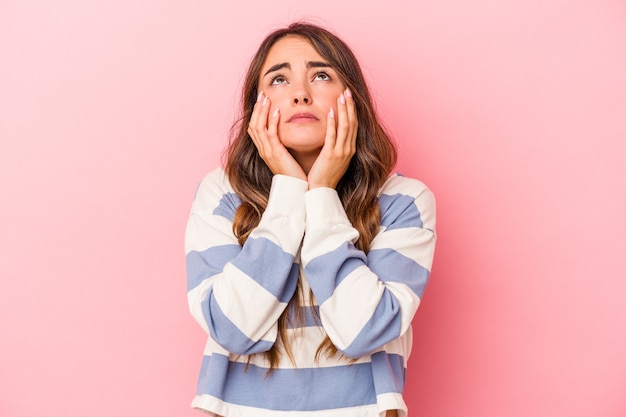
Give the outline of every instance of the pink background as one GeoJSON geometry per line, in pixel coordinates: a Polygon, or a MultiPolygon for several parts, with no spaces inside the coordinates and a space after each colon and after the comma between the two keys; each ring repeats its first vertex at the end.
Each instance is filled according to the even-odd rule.
{"type": "Polygon", "coordinates": [[[412,416],[463,417],[622,417],[626,415],[626,171],[626,4],[621,0],[462,0],[377,2],[316,0],[299,6],[291,1],[77,1],[5,0],[0,3],[0,417],[53,416],[200,416],[189,408],[205,337],[187,312],[182,233],[199,178],[216,165],[235,111],[244,68],[266,32],[305,16],[334,30],[353,47],[367,74],[382,115],[402,148],[398,170],[427,182],[438,198],[439,241],[432,278],[414,325],[416,336],[406,395],[412,416]]]}

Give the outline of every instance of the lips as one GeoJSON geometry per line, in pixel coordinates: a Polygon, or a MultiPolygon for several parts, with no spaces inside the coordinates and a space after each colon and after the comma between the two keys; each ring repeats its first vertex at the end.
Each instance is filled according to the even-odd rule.
{"type": "Polygon", "coordinates": [[[289,124],[290,123],[302,123],[316,121],[320,120],[317,117],[310,113],[297,113],[293,115],[288,119],[289,124]]]}

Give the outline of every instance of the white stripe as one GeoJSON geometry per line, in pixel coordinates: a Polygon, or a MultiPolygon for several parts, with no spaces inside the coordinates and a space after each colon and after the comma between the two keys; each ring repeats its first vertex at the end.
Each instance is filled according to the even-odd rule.
{"type": "MultiPolygon", "coordinates": [[[[315,368],[334,367],[344,365],[349,366],[354,364],[371,362],[371,357],[366,355],[354,361],[338,353],[337,355],[329,358],[323,351],[317,360],[315,357],[318,346],[322,343],[326,334],[321,327],[312,326],[299,329],[290,329],[287,331],[288,335],[288,343],[291,343],[292,352],[295,362],[294,364],[281,346],[281,356],[277,368],[280,369],[315,368]]],[[[251,355],[250,363],[263,368],[271,367],[264,354],[251,355]]],[[[230,360],[247,364],[248,356],[236,355],[231,355],[230,360]]]]}
{"type": "Polygon", "coordinates": [[[394,229],[377,235],[372,242],[371,250],[380,249],[392,249],[409,258],[414,260],[420,265],[430,271],[432,266],[432,261],[434,254],[435,245],[429,243],[436,236],[429,230],[418,228],[403,228],[401,229],[394,229]]]}
{"type": "Polygon", "coordinates": [[[272,294],[251,278],[232,264],[228,263],[223,270],[228,279],[217,280],[214,284],[214,296],[222,312],[249,338],[256,341],[262,339],[272,341],[275,339],[265,333],[275,327],[277,320],[286,304],[280,303],[272,294]]]}
{"type": "Polygon", "coordinates": [[[214,354],[219,354],[225,356],[243,356],[241,355],[233,355],[212,339],[209,335],[205,344],[203,355],[210,356],[214,354]]]}
{"type": "Polygon", "coordinates": [[[379,416],[384,417],[387,410],[398,410],[398,417],[407,417],[407,407],[405,403],[401,394],[397,393],[385,393],[377,396],[377,404],[380,411],[381,409],[379,416]]]}
{"type": "Polygon", "coordinates": [[[327,332],[338,348],[342,350],[346,348],[351,344],[374,313],[384,290],[382,283],[377,278],[367,267],[363,265],[355,269],[347,276],[342,281],[336,288],[332,296],[327,299],[320,307],[320,315],[327,332]],[[349,299],[349,306],[345,303],[349,299]]]}
{"type": "Polygon", "coordinates": [[[349,241],[353,243],[357,240],[359,235],[357,230],[353,228],[346,215],[341,202],[335,190],[323,188],[317,188],[306,193],[306,230],[303,242],[302,260],[305,267],[309,261],[334,250],[343,244],[349,241]]]}
{"type": "Polygon", "coordinates": [[[273,216],[266,211],[258,227],[254,229],[250,235],[252,239],[265,238],[272,242],[291,255],[294,255],[299,249],[304,231],[304,219],[291,217],[273,216]]]}
{"type": "Polygon", "coordinates": [[[420,298],[405,284],[394,282],[386,282],[385,287],[390,291],[391,291],[401,305],[401,334],[408,330],[410,328],[412,320],[420,304],[420,298]]]}
{"type": "Polygon", "coordinates": [[[300,417],[370,417],[378,414],[378,404],[353,407],[347,407],[338,409],[305,411],[282,411],[270,410],[244,406],[223,402],[217,398],[204,394],[205,395],[196,396],[192,402],[191,407],[207,410],[211,410],[221,416],[234,417],[289,417],[293,416],[300,417]]]}
{"type": "Polygon", "coordinates": [[[198,213],[193,213],[190,217],[187,228],[185,243],[185,254],[194,251],[202,251],[212,247],[230,244],[238,244],[237,240],[233,235],[231,222],[227,219],[221,216],[203,216],[198,213]]]}
{"type": "Polygon", "coordinates": [[[417,179],[399,176],[400,175],[392,175],[383,186],[379,195],[390,195],[401,194],[410,196],[415,198],[422,192],[428,189],[426,185],[417,179]]]}

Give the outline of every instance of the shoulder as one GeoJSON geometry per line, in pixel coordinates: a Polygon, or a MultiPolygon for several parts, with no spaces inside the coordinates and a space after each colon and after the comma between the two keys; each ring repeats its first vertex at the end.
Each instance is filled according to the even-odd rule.
{"type": "Polygon", "coordinates": [[[209,172],[203,177],[198,186],[195,197],[196,199],[206,194],[212,194],[216,193],[220,194],[235,193],[223,168],[222,167],[218,167],[209,172]]]}
{"type": "Polygon", "coordinates": [[[219,167],[206,174],[200,182],[196,191],[194,198],[194,208],[197,210],[205,210],[209,209],[212,211],[221,207],[221,209],[232,213],[242,202],[233,189],[223,168],[219,167]]]}
{"type": "Polygon", "coordinates": [[[417,179],[406,177],[400,174],[393,174],[386,181],[379,191],[379,204],[383,223],[391,221],[397,216],[405,215],[409,212],[414,212],[420,219],[420,226],[434,230],[435,222],[436,201],[433,193],[424,183],[417,179]]]}
{"type": "Polygon", "coordinates": [[[379,197],[385,195],[389,196],[396,195],[404,195],[408,197],[413,197],[414,199],[429,200],[433,200],[434,204],[434,195],[432,192],[424,183],[417,179],[406,177],[397,173],[392,175],[391,175],[383,185],[379,191],[379,197]]]}
{"type": "Polygon", "coordinates": [[[202,179],[198,187],[198,191],[207,188],[215,187],[226,188],[231,188],[227,175],[222,167],[218,167],[208,172],[202,179]]]}

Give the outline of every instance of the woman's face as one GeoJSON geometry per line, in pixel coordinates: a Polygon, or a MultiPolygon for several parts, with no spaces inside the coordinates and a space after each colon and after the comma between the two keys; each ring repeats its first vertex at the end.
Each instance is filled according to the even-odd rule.
{"type": "Polygon", "coordinates": [[[337,115],[337,98],[345,91],[345,86],[329,63],[319,55],[306,39],[296,36],[287,36],[277,41],[271,48],[263,65],[258,82],[259,88],[269,99],[271,104],[269,118],[278,107],[280,118],[278,128],[278,136],[285,147],[295,154],[304,155],[319,152],[324,143],[328,114],[331,108],[337,115]]]}

